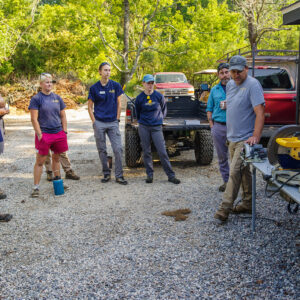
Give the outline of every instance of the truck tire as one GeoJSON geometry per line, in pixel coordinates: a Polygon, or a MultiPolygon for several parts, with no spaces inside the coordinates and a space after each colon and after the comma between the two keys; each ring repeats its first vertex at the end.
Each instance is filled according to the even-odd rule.
{"type": "Polygon", "coordinates": [[[141,149],[139,136],[137,130],[131,129],[126,129],[125,132],[125,161],[127,166],[130,167],[137,167],[139,164],[138,160],[139,161],[141,157],[141,149]]]}
{"type": "Polygon", "coordinates": [[[211,134],[212,133],[208,130],[198,130],[195,135],[194,145],[194,149],[195,153],[196,163],[200,165],[207,165],[211,163],[213,159],[213,142],[211,134]]]}

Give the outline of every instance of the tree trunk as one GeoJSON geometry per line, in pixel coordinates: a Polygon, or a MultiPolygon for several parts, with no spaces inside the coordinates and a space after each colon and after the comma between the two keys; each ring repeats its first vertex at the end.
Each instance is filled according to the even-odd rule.
{"type": "Polygon", "coordinates": [[[252,12],[251,11],[251,15],[247,17],[248,29],[248,35],[250,46],[251,46],[251,50],[253,50],[253,45],[256,44],[256,37],[257,39],[256,33],[256,29],[254,23],[254,16],[252,12]]]}
{"type": "Polygon", "coordinates": [[[123,88],[131,78],[130,77],[129,71],[128,73],[126,73],[122,72],[121,74],[121,78],[120,83],[122,87],[123,88]]]}
{"type": "Polygon", "coordinates": [[[122,73],[121,84],[122,85],[126,84],[129,79],[128,65],[128,61],[129,41],[129,33],[130,19],[130,15],[129,0],[124,0],[123,4],[124,6],[124,26],[123,30],[124,30],[123,49],[123,61],[125,73],[122,73]]]}

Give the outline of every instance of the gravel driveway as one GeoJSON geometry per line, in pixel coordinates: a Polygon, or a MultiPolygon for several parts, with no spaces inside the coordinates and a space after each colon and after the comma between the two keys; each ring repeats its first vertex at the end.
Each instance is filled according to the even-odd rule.
{"type": "MultiPolygon", "coordinates": [[[[251,234],[251,220],[248,215],[230,217],[227,225],[219,226],[212,219],[223,195],[216,190],[221,183],[216,160],[209,166],[199,167],[195,165],[193,151],[187,152],[171,161],[178,178],[182,180],[182,184],[174,185],[168,182],[160,164],[155,162],[154,184],[145,184],[144,168],[131,169],[125,168],[125,177],[130,183],[125,187],[112,181],[106,184],[100,182],[100,164],[86,107],[76,110],[67,111],[69,130],[68,138],[70,148],[69,155],[74,169],[81,177],[80,182],[65,180],[70,189],[64,196],[54,197],[52,183],[47,182],[44,173],[41,182],[41,196],[38,200],[29,198],[33,180],[32,172],[34,160],[33,130],[28,116],[6,118],[7,130],[5,152],[0,158],[1,171],[0,178],[1,186],[8,193],[8,198],[0,201],[0,211],[12,213],[14,217],[10,223],[0,223],[0,299],[299,299],[300,274],[299,267],[299,215],[290,215],[286,209],[286,202],[279,197],[265,200],[263,195],[264,183],[258,175],[257,234],[251,234]],[[161,215],[162,211],[188,207],[192,211],[186,221],[175,222],[173,218],[161,215]]],[[[120,128],[124,133],[124,115],[120,128]]]]}

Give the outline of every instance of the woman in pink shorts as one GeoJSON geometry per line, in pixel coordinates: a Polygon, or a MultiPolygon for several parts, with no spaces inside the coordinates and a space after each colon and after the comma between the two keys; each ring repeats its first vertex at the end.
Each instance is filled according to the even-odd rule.
{"type": "Polygon", "coordinates": [[[37,152],[36,157],[36,161],[34,167],[34,186],[30,197],[39,197],[39,185],[43,169],[43,166],[50,149],[52,153],[52,168],[55,178],[53,179],[60,179],[60,171],[59,154],[68,150],[67,137],[67,123],[65,111],[66,106],[60,96],[52,92],[53,84],[52,76],[47,73],[42,73],[40,76],[40,83],[41,91],[33,97],[30,102],[29,108],[31,115],[31,120],[35,133],[35,147],[37,152]]]}

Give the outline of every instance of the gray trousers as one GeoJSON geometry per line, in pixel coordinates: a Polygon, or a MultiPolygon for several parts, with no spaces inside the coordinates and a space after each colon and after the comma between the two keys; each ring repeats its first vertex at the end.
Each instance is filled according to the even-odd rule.
{"type": "Polygon", "coordinates": [[[212,127],[211,132],[213,138],[214,146],[215,146],[218,158],[219,168],[221,174],[223,179],[223,181],[227,183],[229,178],[229,170],[228,155],[227,136],[227,130],[226,125],[223,125],[216,122],[214,122],[214,126],[212,127]]]}
{"type": "Polygon", "coordinates": [[[147,176],[153,177],[153,163],[151,149],[151,139],[152,139],[160,159],[161,163],[166,174],[170,178],[174,178],[175,174],[172,169],[166,149],[161,125],[155,126],[147,126],[140,124],[138,129],[141,142],[143,153],[143,158],[147,176]]]}
{"type": "Polygon", "coordinates": [[[96,144],[102,166],[103,174],[106,175],[110,175],[111,172],[108,165],[108,161],[106,143],[106,134],[108,135],[113,151],[115,158],[115,177],[118,178],[123,177],[122,156],[123,149],[122,148],[121,135],[119,129],[119,124],[117,120],[113,122],[103,122],[96,120],[93,124],[95,140],[96,140],[96,144]]]}
{"type": "Polygon", "coordinates": [[[1,143],[0,141],[0,154],[3,153],[4,149],[4,122],[3,119],[0,119],[0,127],[1,133],[3,140],[1,143]]]}

